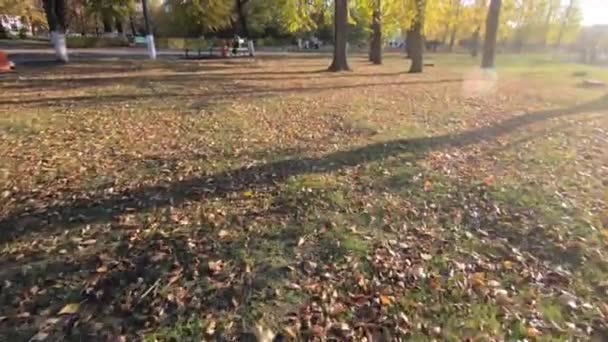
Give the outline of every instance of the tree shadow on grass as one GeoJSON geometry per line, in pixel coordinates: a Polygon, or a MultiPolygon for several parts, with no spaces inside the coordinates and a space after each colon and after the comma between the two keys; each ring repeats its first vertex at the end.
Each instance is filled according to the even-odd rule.
{"type": "Polygon", "coordinates": [[[338,151],[319,158],[312,157],[289,159],[226,171],[204,177],[184,180],[166,184],[146,185],[115,194],[71,194],[59,204],[47,203],[36,208],[19,208],[7,213],[0,221],[0,229],[3,233],[0,242],[4,243],[36,232],[70,228],[96,222],[110,222],[127,212],[141,212],[155,208],[179,205],[186,201],[204,198],[221,198],[233,193],[248,190],[265,191],[293,176],[299,175],[331,172],[390,157],[408,153],[413,154],[412,159],[418,159],[426,153],[445,147],[464,146],[494,139],[500,136],[511,133],[526,126],[549,119],[592,111],[608,109],[608,95],[594,101],[568,108],[546,110],[520,115],[489,126],[454,134],[426,138],[400,139],[377,143],[345,151],[338,151]]]}
{"type": "MultiPolygon", "coordinates": [[[[110,103],[113,101],[128,101],[145,99],[150,98],[154,99],[159,98],[164,100],[169,99],[184,99],[191,98],[208,102],[214,100],[225,98],[237,97],[258,97],[268,95],[288,93],[306,93],[330,90],[356,89],[379,86],[416,85],[450,83],[458,83],[463,80],[459,78],[454,79],[424,80],[420,80],[393,82],[325,85],[321,86],[277,87],[258,87],[251,85],[229,83],[218,84],[217,86],[223,88],[219,91],[215,90],[194,90],[201,93],[193,93],[185,86],[183,92],[170,91],[172,92],[156,91],[152,94],[121,94],[89,95],[65,97],[40,97],[24,99],[17,98],[8,100],[0,100],[0,105],[16,105],[47,104],[60,105],[64,103],[76,104],[82,106],[96,104],[110,103]]],[[[140,81],[146,81],[145,77],[140,81]]],[[[175,80],[181,79],[181,76],[175,80]]]]}
{"type": "MultiPolygon", "coordinates": [[[[101,231],[90,237],[84,229],[80,241],[63,240],[58,248],[76,252],[53,259],[47,256],[42,262],[24,269],[17,267],[0,273],[0,280],[20,280],[12,285],[27,295],[6,291],[1,292],[2,315],[25,311],[34,317],[45,316],[44,311],[57,312],[68,302],[81,302],[78,324],[67,316],[61,322],[59,335],[72,339],[131,334],[153,327],[181,324],[178,317],[200,317],[201,312],[217,317],[254,322],[259,318],[258,305],[272,306],[277,297],[273,289],[288,282],[294,271],[289,268],[296,258],[294,250],[303,235],[319,230],[324,222],[305,222],[307,209],[319,210],[328,199],[308,203],[302,200],[313,195],[304,193],[297,198],[277,198],[269,208],[256,212],[250,208],[232,214],[212,230],[210,222],[189,225],[185,230],[174,222],[167,222],[159,226],[125,226],[115,222],[120,215],[142,213],[186,205],[191,201],[229,196],[236,191],[275,192],[278,185],[293,176],[336,171],[389,157],[400,157],[399,163],[414,161],[429,152],[451,146],[464,146],[490,140],[532,124],[555,118],[608,108],[608,95],[598,100],[575,107],[530,113],[507,119],[494,125],[456,134],[428,138],[400,139],[337,152],[318,158],[295,158],[227,171],[204,177],[164,184],[144,186],[118,194],[71,194],[58,204],[48,203],[38,208],[21,208],[9,213],[0,221],[1,241],[5,243],[37,233],[75,228],[94,223],[104,224],[101,231]],[[261,233],[248,230],[255,225],[272,228],[261,233]],[[238,235],[219,238],[218,232],[225,229],[238,235]],[[222,261],[222,267],[213,270],[215,261],[222,261]],[[103,323],[104,330],[95,329],[96,323],[103,323]],[[89,238],[96,238],[95,245],[88,245],[89,238]],[[286,225],[276,226],[286,219],[292,219],[286,225]],[[255,268],[249,269],[248,264],[253,258],[255,268]],[[31,224],[23,225],[23,220],[29,220],[31,224]]],[[[547,261],[559,250],[543,235],[524,234],[500,223],[500,217],[493,216],[492,205],[478,199],[484,197],[472,189],[461,196],[454,195],[454,199],[480,204],[476,209],[485,222],[466,217],[465,225],[475,233],[480,226],[493,227],[490,233],[547,261]]],[[[331,243],[333,236],[329,235],[306,247],[311,260],[327,262],[334,256],[348,253],[331,243]]],[[[15,328],[16,320],[11,317],[0,324],[0,335],[12,340],[28,339],[38,331],[39,323],[32,321],[21,330],[15,328]]],[[[217,335],[224,333],[218,323],[217,335]]]]}

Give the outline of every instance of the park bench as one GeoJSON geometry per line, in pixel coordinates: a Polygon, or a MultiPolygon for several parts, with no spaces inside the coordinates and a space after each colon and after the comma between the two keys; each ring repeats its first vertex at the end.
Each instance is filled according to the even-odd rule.
{"type": "Polygon", "coordinates": [[[192,57],[197,58],[204,57],[208,57],[212,58],[216,57],[223,58],[236,57],[253,56],[254,52],[248,47],[235,47],[231,45],[229,41],[217,41],[207,47],[207,49],[203,46],[197,46],[192,49],[185,49],[185,57],[187,58],[192,57]],[[198,52],[197,56],[193,56],[188,53],[191,51],[196,51],[198,52]],[[204,55],[201,53],[205,50],[208,54],[204,55]]]}
{"type": "Polygon", "coordinates": [[[184,42],[184,49],[185,57],[188,58],[191,51],[196,51],[198,56],[200,57],[202,53],[208,46],[208,42],[202,39],[186,39],[184,42]]]}

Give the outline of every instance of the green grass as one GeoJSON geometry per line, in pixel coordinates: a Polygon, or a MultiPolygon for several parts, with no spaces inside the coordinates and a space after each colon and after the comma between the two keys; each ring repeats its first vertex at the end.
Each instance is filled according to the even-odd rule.
{"type": "MultiPolygon", "coordinates": [[[[21,70],[20,78],[3,78],[0,105],[0,226],[4,232],[0,261],[10,285],[1,295],[0,336],[32,338],[40,318],[57,317],[71,329],[44,328],[55,339],[105,339],[116,324],[127,337],[164,341],[248,337],[257,324],[279,333],[295,332],[303,341],[311,338],[308,321],[325,320],[318,326],[347,324],[358,339],[362,331],[353,329],[360,322],[391,326],[384,333],[411,340],[589,340],[587,326],[599,331],[606,328],[608,260],[603,252],[608,242],[603,216],[608,212],[605,164],[608,160],[605,91],[580,88],[572,72],[586,70],[592,78],[608,79],[604,69],[563,62],[545,55],[498,56],[497,80],[479,87],[474,81],[478,62],[465,55],[433,55],[436,66],[419,75],[406,74],[407,64],[401,57],[388,55],[382,67],[371,66],[359,55],[351,57],[355,72],[335,74],[316,72],[327,66],[324,57],[200,62],[160,61],[136,66],[131,62],[72,64],[51,71],[21,70]],[[78,315],[56,315],[69,302],[82,303],[78,315]],[[564,290],[577,298],[576,310],[559,299],[564,290]],[[596,99],[594,106],[575,107],[596,99]],[[31,318],[18,318],[25,311],[31,318]]],[[[323,333],[339,338],[335,327],[323,333]]]]}

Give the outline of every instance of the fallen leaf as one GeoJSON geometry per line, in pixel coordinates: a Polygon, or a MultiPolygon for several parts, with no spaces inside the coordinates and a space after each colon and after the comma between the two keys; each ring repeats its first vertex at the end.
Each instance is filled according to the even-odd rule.
{"type": "Polygon", "coordinates": [[[491,287],[496,288],[500,287],[501,283],[495,280],[489,280],[487,283],[488,286],[491,287]]]}
{"type": "Polygon", "coordinates": [[[49,335],[49,333],[40,331],[42,332],[39,332],[30,339],[30,341],[44,341],[49,335]]]}
{"type": "Polygon", "coordinates": [[[297,337],[296,333],[295,333],[291,327],[284,327],[283,330],[284,334],[288,336],[288,337],[292,339],[296,339],[297,337]]]}
{"type": "Polygon", "coordinates": [[[495,179],[493,175],[489,175],[491,176],[486,177],[483,181],[484,184],[489,187],[490,186],[494,184],[494,179],[495,179]]]}
{"type": "Polygon", "coordinates": [[[205,332],[208,335],[214,335],[216,326],[216,322],[214,321],[210,321],[206,327],[205,332]]]}
{"type": "Polygon", "coordinates": [[[229,236],[229,232],[225,230],[224,231],[223,229],[218,232],[218,237],[221,239],[223,239],[229,236]]]}
{"type": "Polygon", "coordinates": [[[65,305],[58,313],[59,315],[70,314],[74,314],[78,312],[80,304],[78,303],[72,303],[65,305]]]}
{"type": "Polygon", "coordinates": [[[486,284],[485,278],[485,274],[480,272],[476,273],[474,273],[471,278],[471,282],[473,286],[480,287],[485,286],[486,284]]]}
{"type": "Polygon", "coordinates": [[[216,260],[218,261],[209,261],[208,263],[208,267],[211,272],[211,273],[215,274],[221,271],[222,270],[223,262],[220,260],[216,260]]]}
{"type": "Polygon", "coordinates": [[[295,290],[300,290],[301,288],[301,286],[295,283],[290,283],[286,286],[289,288],[295,290]]]}
{"type": "Polygon", "coordinates": [[[305,239],[306,238],[303,237],[299,238],[299,239],[297,243],[298,248],[299,247],[305,243],[305,239]]]}
{"type": "Polygon", "coordinates": [[[432,259],[432,255],[425,253],[420,253],[421,260],[422,259],[426,261],[428,261],[432,259]]]}
{"type": "Polygon", "coordinates": [[[533,338],[538,336],[541,335],[540,331],[537,329],[533,327],[529,327],[528,329],[527,327],[526,336],[529,338],[533,338]]]}
{"type": "Polygon", "coordinates": [[[430,191],[432,188],[433,184],[430,180],[426,180],[424,184],[424,190],[426,191],[430,191]]]}
{"type": "Polygon", "coordinates": [[[391,303],[391,298],[385,295],[380,295],[380,300],[381,304],[385,306],[389,306],[391,303]]]}
{"type": "Polygon", "coordinates": [[[275,333],[271,330],[258,323],[258,324],[255,325],[253,333],[254,333],[257,339],[257,342],[271,342],[273,341],[275,337],[275,333]]]}

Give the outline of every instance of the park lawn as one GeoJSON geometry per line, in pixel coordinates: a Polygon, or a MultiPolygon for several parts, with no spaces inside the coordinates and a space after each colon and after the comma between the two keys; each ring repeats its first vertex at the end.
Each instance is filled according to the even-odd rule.
{"type": "Polygon", "coordinates": [[[488,340],[606,340],[608,331],[608,90],[579,87],[583,78],[608,80],[607,70],[551,61],[543,57],[501,56],[497,73],[480,73],[468,56],[432,56],[435,66],[421,75],[407,75],[408,62],[397,55],[388,55],[383,66],[372,66],[361,56],[350,57],[354,72],[334,74],[323,72],[329,63],[327,56],[297,55],[247,61],[100,61],[45,68],[31,68],[0,78],[0,340],[92,340],[118,336],[149,340],[236,340],[257,337],[264,342],[276,334],[288,340],[337,339],[488,340]],[[582,79],[572,73],[586,71],[582,79]]]}

